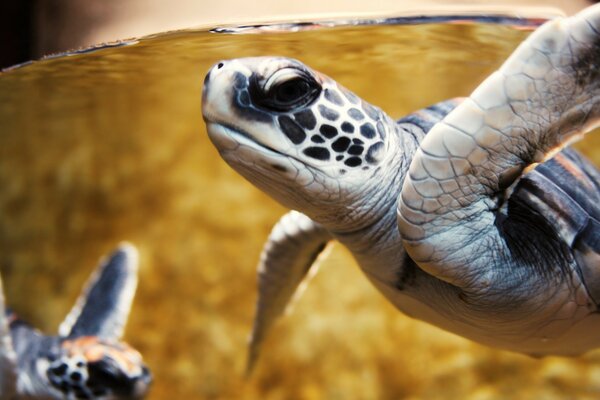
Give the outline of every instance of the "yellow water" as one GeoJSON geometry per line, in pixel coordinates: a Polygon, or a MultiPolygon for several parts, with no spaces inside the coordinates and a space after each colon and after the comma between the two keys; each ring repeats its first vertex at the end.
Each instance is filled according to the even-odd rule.
{"type": "MultiPolygon", "coordinates": [[[[47,332],[54,332],[99,257],[123,239],[135,243],[141,251],[140,284],[125,338],[143,353],[156,379],[149,399],[414,399],[597,398],[600,394],[600,351],[576,359],[548,358],[539,360],[483,347],[401,315],[370,286],[346,252],[337,246],[290,316],[280,322],[266,343],[265,352],[252,379],[243,379],[245,348],[255,302],[255,265],[264,239],[272,225],[285,210],[240,178],[221,161],[206,135],[200,112],[200,95],[204,72],[222,58],[262,55],[292,55],[330,76],[395,117],[449,97],[467,95],[529,33],[504,26],[431,24],[427,25],[347,27],[285,34],[227,35],[191,31],[161,35],[127,46],[43,61],[0,75],[0,266],[9,302],[18,312],[47,332]]],[[[587,139],[585,150],[600,163],[600,142],[587,139]]]]}

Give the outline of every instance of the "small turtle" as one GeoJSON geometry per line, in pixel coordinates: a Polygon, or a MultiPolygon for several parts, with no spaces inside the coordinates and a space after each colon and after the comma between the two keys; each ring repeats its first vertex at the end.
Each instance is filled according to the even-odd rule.
{"type": "MultiPolygon", "coordinates": [[[[123,244],[106,259],[102,260],[85,287],[73,308],[60,326],[58,336],[46,336],[20,319],[8,309],[0,323],[0,399],[132,399],[142,398],[148,390],[151,382],[151,375],[138,352],[120,340],[130,311],[137,284],[137,251],[132,245],[123,244]]],[[[4,300],[0,286],[0,306],[4,307],[4,300]]]]}
{"type": "Polygon", "coordinates": [[[335,239],[347,247],[371,282],[402,312],[483,344],[533,355],[575,355],[600,346],[600,173],[572,149],[563,148],[600,123],[600,4],[571,17],[547,22],[522,43],[498,71],[494,72],[468,98],[445,101],[395,121],[327,77],[292,59],[273,57],[249,58],[218,62],[206,75],[203,93],[203,116],[212,142],[229,165],[284,206],[294,209],[276,224],[266,244],[259,265],[259,297],[250,347],[250,365],[255,359],[266,331],[283,311],[328,242],[335,239]]]}

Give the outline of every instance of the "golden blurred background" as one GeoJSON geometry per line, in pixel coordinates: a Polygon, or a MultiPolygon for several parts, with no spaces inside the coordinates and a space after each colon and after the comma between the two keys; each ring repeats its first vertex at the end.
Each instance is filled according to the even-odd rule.
{"type": "MultiPolygon", "coordinates": [[[[231,35],[185,30],[131,41],[126,45],[49,59],[0,74],[0,267],[10,306],[47,333],[54,333],[100,256],[125,239],[139,246],[141,257],[140,284],[125,338],[143,353],[156,378],[149,399],[596,399],[600,397],[600,351],[576,358],[531,358],[484,347],[401,315],[370,286],[346,251],[337,245],[291,314],[278,324],[269,338],[254,376],[243,378],[246,345],[256,298],[255,267],[261,247],[273,223],[286,211],[234,173],[220,158],[208,140],[200,114],[201,82],[208,67],[223,58],[274,54],[296,57],[330,76],[395,117],[450,97],[466,95],[528,35],[528,30],[490,24],[429,24],[406,26],[349,26],[291,33],[231,35]]],[[[413,12],[415,3],[377,2],[370,4],[333,2],[329,5],[264,2],[252,4],[180,2],[181,7],[136,1],[42,2],[36,18],[47,18],[40,54],[167,29],[226,22],[287,18],[294,13],[374,12],[385,14],[413,12]],[[79,35],[72,22],[80,17],[79,35]],[[49,34],[55,28],[71,34],[49,34]]],[[[600,166],[600,139],[595,134],[579,147],[600,166]]],[[[569,14],[586,3],[572,0],[530,4],[560,6],[569,14]]],[[[533,13],[523,5],[515,13],[533,13]]]]}

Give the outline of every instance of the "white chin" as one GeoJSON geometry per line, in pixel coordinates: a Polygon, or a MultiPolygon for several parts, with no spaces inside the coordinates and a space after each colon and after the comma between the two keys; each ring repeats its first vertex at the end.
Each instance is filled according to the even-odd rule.
{"type": "Polygon", "coordinates": [[[210,139],[215,146],[219,151],[235,150],[240,144],[236,139],[233,131],[219,124],[215,123],[207,123],[207,129],[208,135],[210,139]]]}
{"type": "Polygon", "coordinates": [[[248,137],[226,126],[215,123],[207,123],[207,129],[209,137],[222,156],[230,165],[235,164],[247,165],[250,168],[263,168],[268,170],[273,169],[273,165],[284,166],[291,166],[291,160],[286,156],[261,145],[257,143],[248,137]]]}

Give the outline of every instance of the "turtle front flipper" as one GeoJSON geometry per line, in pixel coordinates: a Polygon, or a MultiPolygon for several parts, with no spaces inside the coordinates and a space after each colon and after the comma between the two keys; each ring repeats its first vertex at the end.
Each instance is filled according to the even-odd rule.
{"type": "Polygon", "coordinates": [[[430,131],[415,156],[403,185],[398,208],[398,222],[405,246],[411,257],[427,272],[456,286],[486,288],[497,277],[502,266],[487,254],[491,250],[505,254],[507,263],[514,261],[514,255],[503,246],[504,241],[499,224],[499,212],[516,181],[532,166],[548,159],[567,144],[598,125],[600,120],[600,5],[593,6],[573,17],[548,22],[529,37],[500,68],[480,85],[473,94],[430,131]]]}
{"type": "Polygon", "coordinates": [[[10,329],[9,322],[7,318],[7,313],[1,276],[0,279],[0,398],[5,399],[11,399],[16,393],[17,371],[17,357],[10,334],[10,329]]]}
{"type": "Polygon", "coordinates": [[[317,260],[331,238],[330,234],[320,225],[301,213],[292,211],[283,216],[274,227],[263,249],[258,268],[258,287],[259,291],[253,329],[250,339],[247,369],[247,373],[251,372],[259,354],[260,347],[268,331],[277,318],[281,316],[292,303],[293,298],[297,298],[301,293],[305,282],[317,271],[317,260]]]}
{"type": "Polygon", "coordinates": [[[59,327],[59,336],[67,338],[73,338],[85,336],[96,336],[102,339],[117,340],[121,338],[128,318],[137,286],[138,254],[136,248],[130,244],[122,244],[110,255],[101,261],[97,268],[89,279],[74,307],[59,327]]]}

